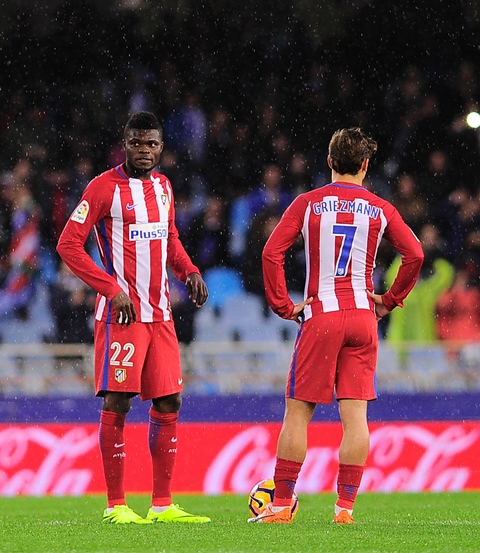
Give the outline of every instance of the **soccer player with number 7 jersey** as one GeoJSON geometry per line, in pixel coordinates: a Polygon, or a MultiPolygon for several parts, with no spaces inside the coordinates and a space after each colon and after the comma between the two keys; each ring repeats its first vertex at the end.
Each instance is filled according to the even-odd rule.
{"type": "Polygon", "coordinates": [[[318,403],[328,404],[337,399],[344,434],[339,451],[339,467],[337,479],[337,496],[333,521],[338,524],[352,524],[354,504],[369,450],[369,432],[367,422],[367,404],[376,398],[375,378],[378,344],[377,321],[402,303],[417,281],[424,257],[420,242],[393,206],[362,186],[370,160],[377,148],[377,143],[358,128],[336,130],[331,139],[327,159],[332,175],[332,183],[298,196],[287,209],[265,245],[262,258],[264,281],[267,300],[273,311],[281,317],[296,321],[299,326],[287,381],[285,415],[277,446],[277,457],[274,475],[275,487],[274,500],[261,514],[248,521],[256,523],[290,523],[292,519],[290,506],[295,485],[307,452],[307,427],[318,403]],[[300,234],[303,238],[306,258],[305,300],[295,305],[288,295],[284,266],[285,254],[300,234]],[[382,238],[387,239],[402,256],[402,262],[391,288],[382,295],[374,294],[372,277],[377,251],[382,238]]]}
{"type": "Polygon", "coordinates": [[[103,397],[99,435],[99,442],[107,488],[107,505],[103,517],[104,522],[117,524],[186,523],[202,523],[211,521],[208,517],[192,515],[171,502],[171,483],[177,449],[177,420],[181,404],[182,378],[179,348],[171,312],[167,272],[167,266],[185,284],[191,301],[199,308],[207,301],[208,292],[199,270],[191,261],[180,240],[175,223],[174,199],[171,184],[167,177],[155,171],[163,148],[163,131],[157,119],[151,112],[138,112],[131,116],[124,129],[125,162],[93,179],[86,188],[80,202],[66,224],[57,247],[59,254],[76,275],[98,292],[94,326],[95,356],[94,363],[96,395],[103,397]],[[148,444],[152,460],[153,474],[152,504],[145,519],[127,506],[124,488],[124,475],[127,446],[124,437],[124,424],[132,403],[132,397],[139,394],[142,400],[151,400],[148,430],[148,444]],[[85,251],[84,244],[93,227],[104,270],[99,268],[85,251]]]}

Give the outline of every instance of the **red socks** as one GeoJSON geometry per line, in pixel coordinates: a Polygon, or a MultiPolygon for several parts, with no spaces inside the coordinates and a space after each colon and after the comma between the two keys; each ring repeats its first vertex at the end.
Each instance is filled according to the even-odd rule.
{"type": "Polygon", "coordinates": [[[353,510],[353,507],[355,500],[361,481],[364,469],[364,466],[345,464],[339,464],[339,471],[337,479],[337,488],[338,498],[336,503],[341,509],[353,510]]]}
{"type": "MultiPolygon", "coordinates": [[[[153,483],[152,506],[166,506],[171,504],[171,483],[177,448],[177,440],[176,436],[178,413],[159,413],[150,408],[148,436],[153,469],[153,483]]],[[[102,458],[107,489],[108,508],[126,504],[124,488],[125,462],[126,455],[125,451],[124,428],[126,416],[102,410],[100,415],[99,444],[102,458]]]]}
{"type": "Polygon", "coordinates": [[[107,490],[108,508],[126,504],[124,490],[125,454],[124,427],[126,416],[102,410],[100,416],[99,439],[100,452],[102,457],[107,490]]]}
{"type": "Polygon", "coordinates": [[[152,459],[153,473],[153,481],[152,506],[166,506],[172,504],[171,491],[171,483],[176,456],[177,448],[177,429],[178,413],[159,413],[151,408],[149,412],[149,428],[148,433],[149,447],[152,459]]]}
{"type": "Polygon", "coordinates": [[[284,459],[277,458],[274,476],[275,488],[273,506],[290,506],[292,497],[302,463],[284,459]]]}

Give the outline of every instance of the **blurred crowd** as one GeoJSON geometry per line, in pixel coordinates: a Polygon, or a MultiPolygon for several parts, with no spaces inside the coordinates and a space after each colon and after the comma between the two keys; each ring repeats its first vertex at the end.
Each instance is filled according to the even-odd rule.
{"type": "MultiPolygon", "coordinates": [[[[140,110],[153,110],[164,123],[165,147],[159,170],[168,176],[175,188],[177,225],[187,250],[203,272],[222,265],[239,271],[246,291],[263,296],[260,261],[262,246],[287,205],[296,195],[330,182],[326,156],[329,138],[337,128],[358,125],[378,141],[378,153],[371,163],[365,185],[394,204],[424,244],[426,259],[421,279],[404,310],[396,310],[381,331],[389,340],[480,340],[480,131],[466,125],[466,114],[480,110],[480,65],[477,45],[456,30],[463,28],[458,14],[450,20],[453,35],[440,27],[428,55],[421,45],[424,30],[420,21],[396,21],[397,28],[409,31],[412,44],[381,44],[394,22],[380,2],[375,3],[379,33],[371,33],[369,5],[350,24],[364,32],[327,39],[320,44],[309,37],[304,24],[283,7],[275,23],[266,18],[254,18],[248,11],[216,12],[212,3],[193,3],[180,22],[166,12],[148,25],[143,15],[129,12],[112,19],[90,7],[72,10],[73,1],[57,9],[58,29],[45,37],[33,34],[31,17],[19,20],[20,36],[35,36],[28,59],[20,60],[24,45],[12,35],[10,43],[11,69],[17,77],[25,70],[30,75],[26,83],[15,77],[0,90],[0,316],[26,317],[38,281],[49,288],[58,331],[51,341],[89,341],[91,333],[82,321],[92,312],[93,295],[62,266],[54,249],[60,233],[89,179],[124,160],[121,132],[129,113],[140,110]],[[74,52],[73,40],[88,40],[78,34],[88,27],[89,51],[74,52]],[[65,317],[75,317],[75,324],[65,324],[65,317]]],[[[375,279],[377,292],[389,285],[396,262],[394,250],[382,243],[375,279]]],[[[291,249],[286,266],[291,290],[303,291],[303,248],[300,242],[291,249]]],[[[180,291],[173,293],[179,313],[186,308],[180,291]]],[[[92,241],[85,246],[95,256],[92,241]]]]}

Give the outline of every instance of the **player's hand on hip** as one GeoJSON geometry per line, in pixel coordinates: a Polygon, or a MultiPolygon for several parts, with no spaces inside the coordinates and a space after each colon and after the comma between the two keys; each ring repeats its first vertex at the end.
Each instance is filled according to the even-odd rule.
{"type": "Polygon", "coordinates": [[[294,309],[290,318],[292,320],[293,320],[299,324],[301,323],[301,318],[303,314],[304,307],[309,304],[313,302],[313,297],[310,297],[305,300],[294,306],[294,309]]]}
{"type": "Polygon", "coordinates": [[[383,303],[382,295],[376,294],[367,290],[367,292],[368,296],[372,299],[375,305],[375,312],[377,321],[381,319],[390,312],[385,306],[383,303]]]}
{"type": "Polygon", "coordinates": [[[202,277],[197,273],[190,273],[187,278],[185,283],[190,300],[198,307],[204,305],[208,297],[208,292],[207,287],[202,277]]]}
{"type": "Polygon", "coordinates": [[[129,325],[133,322],[136,322],[136,312],[133,303],[128,295],[124,291],[120,291],[112,300],[112,304],[115,309],[116,313],[116,322],[122,325],[129,325]]]}

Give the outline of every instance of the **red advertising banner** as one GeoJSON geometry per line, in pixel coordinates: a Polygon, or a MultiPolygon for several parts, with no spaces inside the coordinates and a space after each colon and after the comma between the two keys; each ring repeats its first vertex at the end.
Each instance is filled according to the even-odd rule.
{"type": "MultiPolygon", "coordinates": [[[[362,491],[451,491],[480,489],[480,421],[460,422],[371,423],[371,447],[362,483],[362,491]]],[[[98,424],[26,424],[4,425],[0,427],[0,495],[79,495],[89,493],[104,493],[105,487],[98,445],[98,424]]],[[[210,494],[235,493],[246,494],[257,481],[273,476],[277,438],[281,423],[181,423],[178,432],[178,450],[174,481],[174,493],[191,492],[210,494]]],[[[342,430],[338,423],[311,423],[309,430],[309,448],[296,489],[300,494],[336,490],[337,455],[342,430]]],[[[126,487],[128,492],[151,493],[151,463],[148,451],[146,424],[126,424],[126,487]]]]}

